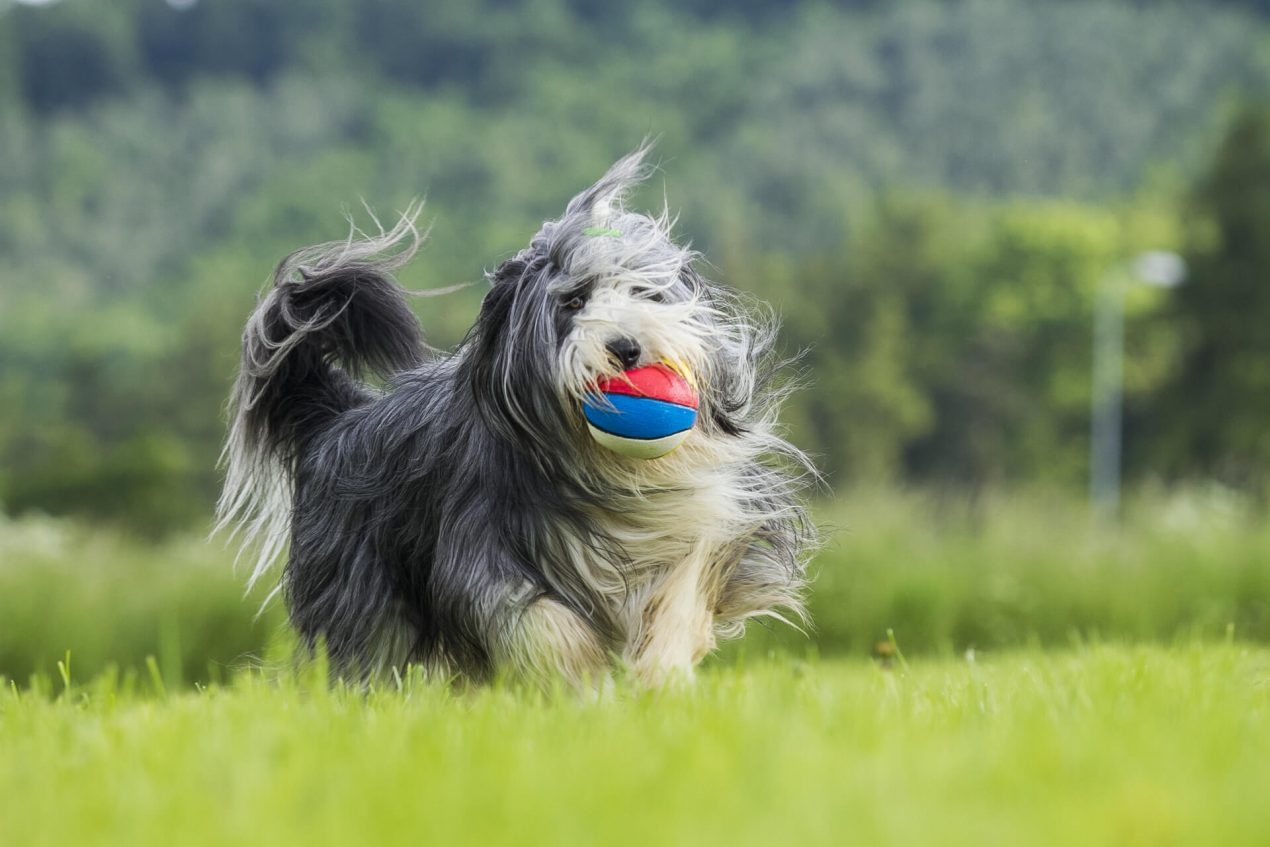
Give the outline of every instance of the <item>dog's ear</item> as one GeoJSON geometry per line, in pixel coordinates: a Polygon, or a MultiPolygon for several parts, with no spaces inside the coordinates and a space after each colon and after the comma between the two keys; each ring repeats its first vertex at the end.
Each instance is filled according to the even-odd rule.
{"type": "Polygon", "coordinates": [[[506,323],[515,294],[516,284],[521,278],[525,269],[524,263],[514,260],[510,260],[489,276],[491,287],[483,298],[477,322],[473,328],[478,339],[488,342],[497,337],[506,323]]]}
{"type": "Polygon", "coordinates": [[[619,207],[631,190],[649,176],[654,169],[645,162],[654,142],[647,138],[639,147],[620,159],[594,184],[574,197],[566,207],[565,219],[580,217],[589,223],[603,224],[613,210],[619,207]]]}
{"type": "Polygon", "coordinates": [[[522,254],[503,262],[492,272],[486,272],[486,278],[494,288],[509,283],[513,284],[519,281],[525,274],[529,267],[529,263],[524,259],[522,254]]]}

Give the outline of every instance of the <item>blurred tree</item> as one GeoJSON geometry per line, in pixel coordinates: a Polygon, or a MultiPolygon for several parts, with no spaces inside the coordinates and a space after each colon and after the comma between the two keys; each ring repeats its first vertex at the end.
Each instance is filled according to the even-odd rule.
{"type": "Polygon", "coordinates": [[[1174,473],[1212,475],[1232,484],[1261,487],[1270,479],[1270,283],[1270,106],[1259,104],[1246,107],[1234,118],[1209,168],[1193,191],[1189,217],[1194,223],[1187,255],[1190,279],[1173,294],[1172,319],[1180,330],[1182,350],[1180,365],[1157,413],[1165,433],[1162,443],[1174,473]]]}
{"type": "Polygon", "coordinates": [[[22,55],[16,27],[0,24],[0,114],[7,118],[26,105],[22,99],[20,63],[22,55]]]}
{"type": "Polygon", "coordinates": [[[810,263],[795,276],[807,288],[804,312],[815,309],[820,338],[807,336],[807,319],[794,312],[791,330],[812,346],[807,363],[816,380],[799,402],[813,427],[828,470],[842,481],[893,481],[904,476],[904,449],[914,439],[928,433],[934,421],[923,368],[942,314],[937,305],[943,298],[949,275],[958,273],[953,255],[957,237],[945,204],[906,197],[881,203],[869,224],[850,240],[849,255],[810,263]]]}
{"type": "Polygon", "coordinates": [[[162,83],[182,83],[197,75],[239,76],[261,83],[272,79],[284,69],[322,70],[334,65],[356,66],[352,32],[356,9],[354,4],[328,0],[289,0],[285,4],[266,0],[215,0],[177,9],[165,3],[153,2],[137,19],[140,47],[148,72],[162,83]]]}
{"type": "Polygon", "coordinates": [[[907,457],[913,475],[975,486],[1028,479],[1071,484],[1083,480],[1089,401],[1089,322],[1095,285],[1117,254],[1119,233],[1115,216],[1107,211],[1065,203],[1011,204],[989,209],[985,228],[949,280],[926,331],[928,351],[922,360],[937,422],[928,437],[913,441],[907,457]]]}
{"type": "MultiPolygon", "coordinates": [[[[1269,27],[1251,13],[1192,2],[961,0],[952,3],[640,1],[616,6],[588,0],[441,0],[206,0],[178,8],[162,0],[66,0],[38,7],[0,6],[0,404],[0,499],[4,506],[90,514],[158,530],[207,513],[217,485],[213,467],[240,324],[275,261],[300,244],[345,235],[341,214],[364,198],[385,215],[426,191],[434,236],[404,281],[419,288],[467,281],[520,247],[541,222],[646,133],[662,133],[670,208],[682,210],[683,230],[718,266],[718,276],[775,302],[786,320],[790,350],[809,345],[813,386],[790,404],[789,421],[838,479],[1073,480],[1081,474],[1086,424],[1089,287],[1105,266],[1118,212],[1096,207],[1137,186],[1148,163],[1161,162],[1182,181],[1215,125],[1214,91],[1265,92],[1270,78],[1261,54],[1269,27]],[[1046,198],[1083,197],[1078,206],[1046,198]]],[[[470,323],[479,289],[419,303],[432,342],[453,343],[470,323]]],[[[1174,339],[1129,358],[1131,389],[1149,393],[1174,339]]],[[[636,203],[659,206],[663,182],[655,177],[636,203]]],[[[1174,455],[1185,472],[1184,439],[1174,455]]]]}
{"type": "Polygon", "coordinates": [[[49,7],[18,7],[1,26],[12,27],[18,44],[17,59],[23,96],[34,109],[42,111],[79,106],[105,95],[119,93],[135,83],[139,72],[135,25],[137,10],[142,0],[113,0],[108,4],[62,2],[49,7]]]}

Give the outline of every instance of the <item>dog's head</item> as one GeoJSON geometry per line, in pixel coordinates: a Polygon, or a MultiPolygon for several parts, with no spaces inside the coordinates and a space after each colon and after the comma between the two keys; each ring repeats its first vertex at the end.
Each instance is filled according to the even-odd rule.
{"type": "Polygon", "coordinates": [[[545,223],[526,248],[488,275],[491,285],[472,335],[479,396],[488,419],[512,438],[533,440],[549,450],[563,447],[561,440],[585,438],[582,401],[594,392],[596,381],[638,366],[664,361],[691,374],[702,398],[698,425],[709,435],[736,436],[744,430],[754,388],[754,366],[769,340],[765,327],[755,325],[738,306],[734,295],[702,277],[694,267],[698,255],[671,239],[672,221],[666,212],[654,217],[625,209],[627,193],[648,175],[646,145],[618,161],[600,180],[570,201],[562,218],[545,223]]]}

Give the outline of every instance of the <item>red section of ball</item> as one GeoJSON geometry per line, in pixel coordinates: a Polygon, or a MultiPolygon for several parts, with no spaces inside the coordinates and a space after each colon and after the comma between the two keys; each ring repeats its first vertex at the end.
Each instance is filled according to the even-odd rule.
{"type": "Polygon", "coordinates": [[[597,384],[598,390],[604,393],[617,394],[655,399],[695,409],[698,408],[699,399],[696,391],[683,377],[667,365],[657,363],[650,365],[631,369],[616,377],[602,379],[597,384]]]}

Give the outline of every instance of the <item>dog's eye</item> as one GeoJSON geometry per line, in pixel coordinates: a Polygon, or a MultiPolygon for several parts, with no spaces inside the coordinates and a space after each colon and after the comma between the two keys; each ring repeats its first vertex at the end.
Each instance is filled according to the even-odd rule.
{"type": "Polygon", "coordinates": [[[585,306],[585,298],[579,295],[578,295],[571,298],[564,303],[564,308],[568,311],[574,312],[579,311],[585,306]]]}
{"type": "Polygon", "coordinates": [[[634,295],[642,299],[657,303],[661,303],[665,301],[664,290],[659,287],[640,287],[633,290],[634,295]]]}

